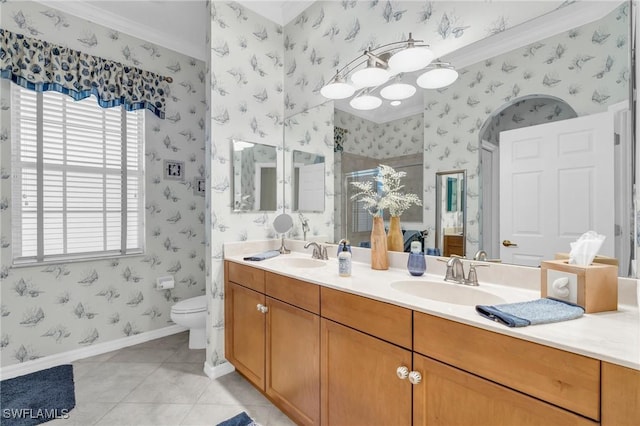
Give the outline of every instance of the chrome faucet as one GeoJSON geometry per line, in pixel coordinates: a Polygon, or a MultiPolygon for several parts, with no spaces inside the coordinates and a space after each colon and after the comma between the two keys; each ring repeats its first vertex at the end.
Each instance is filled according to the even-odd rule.
{"type": "Polygon", "coordinates": [[[312,258],[315,259],[328,260],[328,256],[326,247],[318,244],[319,243],[313,242],[309,242],[303,247],[306,249],[312,246],[314,247],[312,255],[312,258]]]}
{"type": "Polygon", "coordinates": [[[460,257],[452,256],[447,262],[447,268],[444,280],[447,281],[470,286],[479,286],[477,275],[476,267],[484,267],[489,266],[470,263],[468,275],[465,279],[464,267],[460,257]]]}
{"type": "Polygon", "coordinates": [[[460,257],[455,256],[451,256],[447,263],[447,267],[445,277],[443,280],[460,284],[464,284],[465,279],[464,274],[464,270],[462,262],[460,257]]]}
{"type": "Polygon", "coordinates": [[[478,250],[474,256],[474,258],[473,259],[477,261],[486,261],[487,259],[487,255],[486,251],[482,250],[478,250]]]}

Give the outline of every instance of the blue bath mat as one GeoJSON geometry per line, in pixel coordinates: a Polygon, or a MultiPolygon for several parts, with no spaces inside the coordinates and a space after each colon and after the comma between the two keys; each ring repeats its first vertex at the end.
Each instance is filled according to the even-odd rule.
{"type": "Polygon", "coordinates": [[[18,377],[4,380],[0,382],[0,423],[4,426],[28,426],[40,424],[58,418],[67,418],[69,413],[75,406],[75,394],[72,364],[59,366],[18,377]]]}
{"type": "Polygon", "coordinates": [[[246,412],[242,412],[237,415],[222,422],[217,424],[217,426],[261,426],[256,423],[248,416],[246,412]]]}

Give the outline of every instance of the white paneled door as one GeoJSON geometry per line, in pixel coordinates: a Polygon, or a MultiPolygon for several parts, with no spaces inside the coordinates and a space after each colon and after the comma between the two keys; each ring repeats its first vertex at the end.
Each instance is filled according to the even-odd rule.
{"type": "Polygon", "coordinates": [[[502,132],[500,136],[500,256],[503,262],[537,267],[542,260],[553,259],[556,252],[569,252],[571,243],[588,230],[593,230],[607,237],[599,255],[614,256],[614,126],[613,114],[607,112],[502,132]]]}

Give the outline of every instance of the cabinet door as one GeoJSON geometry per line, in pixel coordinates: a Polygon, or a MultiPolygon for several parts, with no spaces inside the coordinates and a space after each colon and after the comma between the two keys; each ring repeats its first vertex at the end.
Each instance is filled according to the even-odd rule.
{"type": "Polygon", "coordinates": [[[267,335],[266,352],[267,372],[266,393],[276,404],[280,408],[300,425],[320,425],[320,320],[319,316],[275,299],[267,297],[267,335]]]}
{"type": "Polygon", "coordinates": [[[265,296],[262,294],[231,282],[227,282],[225,286],[225,357],[242,374],[257,387],[264,391],[265,387],[265,314],[258,309],[259,305],[265,306],[265,296]]]}
{"type": "Polygon", "coordinates": [[[483,424],[512,426],[587,425],[594,426],[598,424],[580,416],[455,368],[414,353],[414,369],[422,374],[422,382],[413,387],[413,422],[414,426],[425,425],[435,426],[472,425],[479,425],[483,424]]]}
{"type": "Polygon", "coordinates": [[[611,364],[606,362],[602,362],[602,411],[601,424],[604,426],[635,426],[640,425],[640,371],[622,366],[611,364]]]}
{"type": "Polygon", "coordinates": [[[399,380],[396,371],[399,366],[411,367],[411,352],[407,350],[323,318],[321,324],[321,414],[322,424],[326,426],[354,425],[381,426],[411,426],[411,404],[412,386],[408,380],[399,380]]]}

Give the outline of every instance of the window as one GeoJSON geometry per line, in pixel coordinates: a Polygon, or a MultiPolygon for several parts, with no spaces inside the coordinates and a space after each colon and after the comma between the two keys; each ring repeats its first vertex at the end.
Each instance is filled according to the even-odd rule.
{"type": "Polygon", "coordinates": [[[16,263],[51,261],[140,253],[144,250],[144,146],[144,110],[126,112],[121,108],[101,108],[93,97],[78,101],[56,92],[35,92],[12,84],[12,188],[13,192],[12,235],[13,256],[16,263]]]}

